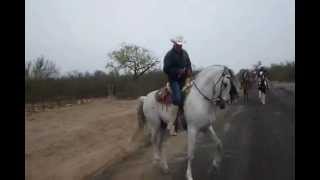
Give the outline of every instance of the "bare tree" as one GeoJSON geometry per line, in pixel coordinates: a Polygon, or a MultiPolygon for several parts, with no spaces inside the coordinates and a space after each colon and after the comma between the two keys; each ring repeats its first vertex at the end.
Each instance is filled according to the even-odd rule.
{"type": "Polygon", "coordinates": [[[25,64],[25,79],[30,79],[31,75],[32,62],[30,61],[26,61],[25,64]]]}
{"type": "Polygon", "coordinates": [[[28,64],[29,68],[32,67],[31,72],[31,77],[35,79],[46,79],[56,77],[60,74],[59,73],[58,69],[55,64],[55,63],[51,61],[46,59],[42,56],[40,57],[38,57],[32,64],[28,64]]]}
{"type": "Polygon", "coordinates": [[[95,78],[103,78],[107,76],[108,75],[104,72],[100,70],[96,70],[93,75],[95,78]]]}
{"type": "Polygon", "coordinates": [[[76,70],[75,70],[68,72],[66,76],[69,78],[73,79],[80,78],[84,77],[85,75],[83,73],[76,70]]]}
{"type": "Polygon", "coordinates": [[[134,45],[123,44],[119,50],[115,50],[108,54],[108,55],[111,60],[107,64],[106,68],[109,69],[116,69],[116,71],[122,70],[127,74],[133,74],[133,80],[137,79],[145,73],[154,69],[155,67],[159,62],[156,57],[153,56],[150,51],[144,48],[134,45]]]}

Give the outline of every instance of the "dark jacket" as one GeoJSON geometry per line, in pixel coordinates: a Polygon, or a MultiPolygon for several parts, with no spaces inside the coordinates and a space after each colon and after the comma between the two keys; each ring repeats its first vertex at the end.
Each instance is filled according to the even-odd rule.
{"type": "MultiPolygon", "coordinates": [[[[186,70],[192,71],[190,59],[188,54],[183,48],[180,54],[173,48],[169,51],[168,51],[164,59],[164,64],[163,71],[168,75],[169,81],[176,81],[180,80],[178,77],[178,70],[184,68],[186,68],[186,70]]],[[[184,78],[186,77],[182,77],[180,78],[184,78]]]]}

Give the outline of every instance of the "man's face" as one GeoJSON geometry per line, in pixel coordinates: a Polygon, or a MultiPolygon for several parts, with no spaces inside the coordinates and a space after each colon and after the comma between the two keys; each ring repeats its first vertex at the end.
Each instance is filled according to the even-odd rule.
{"type": "Polygon", "coordinates": [[[177,51],[181,51],[182,47],[183,46],[175,43],[174,46],[177,51]]]}

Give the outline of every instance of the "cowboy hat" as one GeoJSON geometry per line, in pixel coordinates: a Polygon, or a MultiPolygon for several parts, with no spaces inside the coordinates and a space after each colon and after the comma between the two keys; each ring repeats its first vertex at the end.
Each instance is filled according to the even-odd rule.
{"type": "Polygon", "coordinates": [[[178,36],[169,40],[172,41],[170,42],[180,45],[182,45],[186,43],[186,40],[185,42],[182,36],[178,36]]]}

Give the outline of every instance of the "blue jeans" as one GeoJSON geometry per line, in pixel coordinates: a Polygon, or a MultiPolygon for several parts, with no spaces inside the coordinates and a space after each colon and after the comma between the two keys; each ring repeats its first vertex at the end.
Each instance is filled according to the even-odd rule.
{"type": "Polygon", "coordinates": [[[170,85],[172,92],[172,100],[174,105],[176,105],[180,107],[182,107],[182,94],[180,89],[181,89],[180,85],[178,81],[172,81],[171,80],[170,85]]]}

